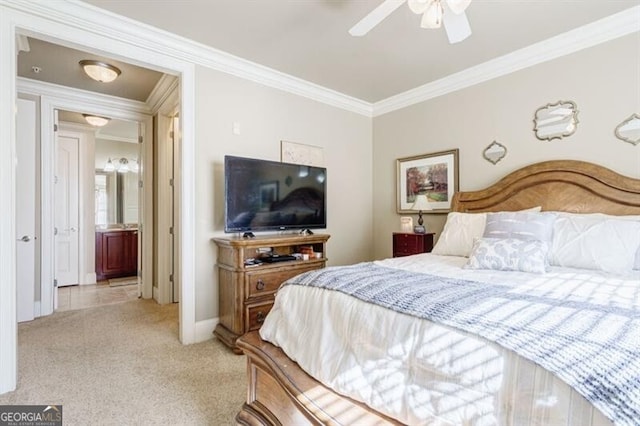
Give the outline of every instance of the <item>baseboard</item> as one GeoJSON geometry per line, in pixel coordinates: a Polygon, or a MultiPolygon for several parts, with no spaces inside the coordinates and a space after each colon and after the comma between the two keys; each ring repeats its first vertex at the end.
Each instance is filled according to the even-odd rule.
{"type": "Polygon", "coordinates": [[[95,272],[91,273],[89,273],[85,274],[85,276],[84,281],[79,284],[84,285],[96,284],[97,282],[97,276],[95,272]]]}
{"type": "Polygon", "coordinates": [[[209,340],[213,338],[213,331],[219,322],[219,318],[214,318],[201,321],[197,321],[195,324],[195,343],[203,342],[209,340]]]}

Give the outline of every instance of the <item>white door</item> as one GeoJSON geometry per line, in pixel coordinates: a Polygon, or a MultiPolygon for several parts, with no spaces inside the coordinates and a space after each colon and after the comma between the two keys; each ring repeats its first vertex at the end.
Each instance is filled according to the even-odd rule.
{"type": "Polygon", "coordinates": [[[36,280],[36,223],[37,219],[36,214],[38,210],[36,200],[36,132],[37,128],[36,107],[36,101],[25,99],[18,99],[17,103],[16,152],[17,158],[16,177],[16,234],[18,238],[16,244],[16,271],[17,293],[17,322],[29,321],[34,319],[35,290],[36,280]]]}
{"type": "Polygon", "coordinates": [[[179,213],[178,194],[176,182],[176,168],[178,167],[180,159],[179,155],[181,142],[180,125],[179,117],[175,116],[172,121],[172,143],[173,153],[171,174],[173,183],[172,188],[172,203],[173,211],[172,226],[174,231],[172,235],[171,244],[172,260],[173,264],[172,273],[173,278],[172,285],[172,301],[177,304],[180,300],[180,284],[178,270],[179,272],[179,260],[177,254],[177,244],[179,240],[179,227],[177,226],[179,222],[179,213]]]}
{"type": "Polygon", "coordinates": [[[55,191],[55,200],[54,223],[56,234],[55,247],[56,269],[56,278],[58,287],[79,284],[79,234],[78,230],[79,220],[79,138],[58,134],[57,140],[55,191]]]}

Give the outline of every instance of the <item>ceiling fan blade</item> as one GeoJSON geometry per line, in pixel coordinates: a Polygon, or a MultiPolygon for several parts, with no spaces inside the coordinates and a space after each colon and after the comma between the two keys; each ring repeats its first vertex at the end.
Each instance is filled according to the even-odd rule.
{"type": "Polygon", "coordinates": [[[460,42],[470,36],[472,32],[467,18],[465,12],[458,14],[452,13],[450,9],[443,13],[443,23],[450,43],[452,44],[460,42]]]}
{"type": "Polygon", "coordinates": [[[407,1],[405,0],[386,0],[373,10],[349,30],[349,33],[353,36],[363,36],[366,34],[388,16],[407,1]]]}

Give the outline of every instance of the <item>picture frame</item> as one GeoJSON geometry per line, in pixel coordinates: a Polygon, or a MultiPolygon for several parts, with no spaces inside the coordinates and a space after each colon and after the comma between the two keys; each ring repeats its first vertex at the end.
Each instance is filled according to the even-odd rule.
{"type": "Polygon", "coordinates": [[[298,164],[312,166],[324,166],[324,148],[311,145],[281,140],[281,161],[287,163],[298,164]]]}
{"type": "Polygon", "coordinates": [[[459,173],[458,168],[458,149],[437,152],[397,159],[396,165],[397,173],[397,213],[416,213],[420,211],[424,213],[446,213],[450,211],[453,196],[458,190],[459,173]],[[428,203],[424,204],[425,198],[428,203]],[[427,197],[418,197],[422,195],[427,197]]]}

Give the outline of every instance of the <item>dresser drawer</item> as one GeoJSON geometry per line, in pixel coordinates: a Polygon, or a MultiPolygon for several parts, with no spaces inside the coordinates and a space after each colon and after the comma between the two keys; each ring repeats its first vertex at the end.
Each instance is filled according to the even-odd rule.
{"type": "Polygon", "coordinates": [[[245,328],[246,332],[259,329],[263,323],[267,315],[270,311],[273,306],[273,300],[257,304],[246,305],[245,310],[245,328]]]}
{"type": "Polygon", "coordinates": [[[393,233],[393,257],[412,255],[422,253],[430,252],[433,247],[433,233],[425,234],[401,233],[393,233]]]}
{"type": "Polygon", "coordinates": [[[275,292],[283,282],[292,277],[304,272],[316,269],[320,266],[316,264],[292,268],[290,267],[286,269],[268,272],[258,271],[247,273],[248,293],[248,298],[263,296],[275,292]]]}

